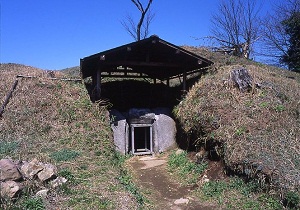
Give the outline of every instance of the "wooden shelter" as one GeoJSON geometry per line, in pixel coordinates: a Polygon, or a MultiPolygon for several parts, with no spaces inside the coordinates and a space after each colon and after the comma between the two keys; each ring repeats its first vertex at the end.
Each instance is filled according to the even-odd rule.
{"type": "Polygon", "coordinates": [[[104,77],[115,77],[138,78],[152,78],[155,84],[157,80],[166,81],[168,85],[171,78],[182,77],[183,85],[182,89],[186,91],[186,81],[187,75],[197,72],[203,71],[203,70],[213,63],[206,59],[168,42],[154,35],[148,38],[105,51],[86,57],[80,60],[81,75],[83,79],[90,77],[92,78],[93,87],[97,98],[99,98],[101,94],[101,79],[104,77]]]}

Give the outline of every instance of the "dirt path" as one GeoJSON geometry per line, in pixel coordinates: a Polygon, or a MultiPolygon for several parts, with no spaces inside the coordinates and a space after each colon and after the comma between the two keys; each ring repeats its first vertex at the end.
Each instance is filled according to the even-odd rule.
{"type": "Polygon", "coordinates": [[[128,162],[129,166],[132,170],[133,174],[135,177],[138,185],[142,187],[149,195],[153,203],[155,209],[185,210],[199,210],[214,209],[213,206],[207,205],[209,204],[202,203],[192,196],[190,187],[182,186],[174,180],[169,176],[166,168],[167,162],[165,157],[140,156],[131,158],[128,162]]]}

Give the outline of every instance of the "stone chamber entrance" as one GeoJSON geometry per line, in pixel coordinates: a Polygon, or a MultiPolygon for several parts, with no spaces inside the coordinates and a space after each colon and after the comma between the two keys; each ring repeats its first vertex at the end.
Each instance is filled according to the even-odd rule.
{"type": "Polygon", "coordinates": [[[92,101],[97,102],[101,105],[107,105],[110,109],[111,126],[114,133],[114,141],[117,150],[124,154],[130,153],[135,154],[150,154],[164,151],[176,146],[176,136],[177,132],[176,125],[172,115],[172,109],[178,103],[189,88],[207,69],[213,63],[202,57],[161,39],[157,36],[152,36],[145,39],[95,54],[84,58],[80,60],[80,64],[81,74],[88,90],[92,101]]]}
{"type": "MultiPolygon", "coordinates": [[[[155,84],[145,81],[125,80],[123,81],[111,81],[103,82],[102,87],[103,100],[109,101],[111,126],[114,134],[114,141],[117,150],[123,154],[127,154],[142,155],[163,152],[176,147],[179,145],[183,148],[187,148],[185,140],[181,135],[180,131],[180,127],[177,123],[172,113],[173,108],[181,101],[181,86],[179,81],[177,86],[169,87],[165,84],[155,84]]],[[[187,88],[191,87],[200,77],[200,75],[187,80],[187,88]]]]}
{"type": "Polygon", "coordinates": [[[179,103],[181,96],[181,90],[180,86],[170,87],[163,83],[153,84],[153,82],[145,80],[144,81],[132,80],[106,81],[106,78],[102,84],[102,95],[100,99],[106,101],[109,108],[112,129],[114,133],[114,141],[117,150],[123,154],[128,154],[141,155],[157,153],[176,147],[176,123],[172,114],[172,110],[175,105],[179,103]]]}
{"type": "Polygon", "coordinates": [[[141,155],[157,153],[165,151],[172,148],[176,148],[176,123],[172,117],[171,110],[165,107],[160,107],[151,109],[147,108],[132,108],[123,112],[118,111],[120,110],[112,109],[110,111],[111,123],[111,127],[113,131],[114,135],[114,141],[117,150],[123,154],[127,154],[130,153],[134,155],[141,155]]]}

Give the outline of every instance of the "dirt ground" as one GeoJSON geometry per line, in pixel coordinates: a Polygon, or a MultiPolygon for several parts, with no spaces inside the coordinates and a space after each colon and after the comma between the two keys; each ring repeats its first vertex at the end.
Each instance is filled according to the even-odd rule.
{"type": "Polygon", "coordinates": [[[175,180],[168,173],[166,168],[167,166],[167,155],[158,157],[152,156],[137,156],[132,158],[128,160],[128,166],[132,171],[137,183],[149,196],[152,203],[154,209],[186,210],[204,210],[217,209],[217,207],[210,204],[199,201],[198,199],[192,196],[192,191],[195,186],[183,186],[175,180]]]}

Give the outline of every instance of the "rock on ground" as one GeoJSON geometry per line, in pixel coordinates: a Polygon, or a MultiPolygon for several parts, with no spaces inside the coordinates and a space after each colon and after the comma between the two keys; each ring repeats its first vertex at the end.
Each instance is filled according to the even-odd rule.
{"type": "Polygon", "coordinates": [[[13,181],[7,181],[5,182],[1,182],[0,185],[0,189],[1,197],[5,197],[12,198],[14,197],[20,192],[21,188],[21,187],[17,182],[13,181]]]}
{"type": "Polygon", "coordinates": [[[24,161],[22,166],[21,167],[21,171],[24,175],[24,177],[31,179],[33,179],[35,175],[36,175],[45,168],[43,166],[40,162],[39,163],[37,159],[33,159],[32,161],[28,163],[29,162],[24,161]]]}
{"type": "Polygon", "coordinates": [[[57,170],[55,166],[51,164],[43,164],[43,170],[38,173],[37,175],[40,181],[41,180],[43,182],[48,180],[56,176],[57,172],[57,170]]]}
{"type": "Polygon", "coordinates": [[[5,181],[9,180],[16,181],[21,179],[22,177],[22,176],[15,164],[14,164],[12,160],[8,159],[1,159],[0,162],[0,181],[5,181]]]}

